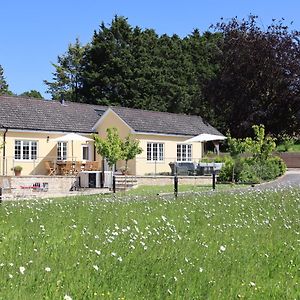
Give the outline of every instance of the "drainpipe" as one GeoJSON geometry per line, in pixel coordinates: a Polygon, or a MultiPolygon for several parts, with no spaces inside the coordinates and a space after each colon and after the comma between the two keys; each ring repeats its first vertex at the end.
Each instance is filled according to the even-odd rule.
{"type": "Polygon", "coordinates": [[[2,171],[2,175],[5,176],[5,168],[6,152],[6,135],[8,131],[8,128],[5,128],[5,131],[3,135],[3,158],[2,171]]]}

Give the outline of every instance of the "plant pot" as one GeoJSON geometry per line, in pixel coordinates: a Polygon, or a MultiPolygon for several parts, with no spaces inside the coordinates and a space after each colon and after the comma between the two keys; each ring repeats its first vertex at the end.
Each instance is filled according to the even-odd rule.
{"type": "Polygon", "coordinates": [[[16,177],[17,176],[21,176],[21,171],[14,171],[16,177]]]}

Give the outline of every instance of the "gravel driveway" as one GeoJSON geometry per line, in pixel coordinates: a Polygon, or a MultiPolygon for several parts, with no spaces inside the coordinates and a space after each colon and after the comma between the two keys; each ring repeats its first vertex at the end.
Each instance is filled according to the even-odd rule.
{"type": "Polygon", "coordinates": [[[260,184],[257,185],[250,189],[254,190],[253,189],[261,190],[279,188],[292,186],[300,188],[300,169],[289,169],[283,176],[271,182],[260,184]]]}

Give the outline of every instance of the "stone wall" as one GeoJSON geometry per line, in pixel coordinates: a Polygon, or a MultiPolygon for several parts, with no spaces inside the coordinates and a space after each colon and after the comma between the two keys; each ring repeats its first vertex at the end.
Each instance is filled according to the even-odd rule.
{"type": "Polygon", "coordinates": [[[51,195],[60,194],[68,194],[74,185],[77,180],[75,176],[70,176],[66,177],[62,176],[14,176],[10,177],[0,177],[0,187],[3,187],[3,192],[4,198],[17,198],[40,197],[46,197],[51,195]]]}
{"type": "MultiPolygon", "coordinates": [[[[170,185],[174,184],[174,177],[172,176],[136,176],[137,184],[140,185],[170,185]]],[[[193,184],[202,185],[208,185],[212,183],[212,177],[210,176],[178,176],[178,184],[186,184],[195,185],[193,184]]]]}

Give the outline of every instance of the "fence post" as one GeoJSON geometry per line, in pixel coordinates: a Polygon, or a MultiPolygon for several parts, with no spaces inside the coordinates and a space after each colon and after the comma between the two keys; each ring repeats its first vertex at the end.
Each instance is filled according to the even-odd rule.
{"type": "Polygon", "coordinates": [[[113,193],[116,193],[116,179],[114,174],[113,177],[113,193]]]}
{"type": "Polygon", "coordinates": [[[2,203],[2,199],[3,191],[2,187],[0,187],[0,203],[2,203]]]}
{"type": "Polygon", "coordinates": [[[174,177],[174,195],[177,199],[178,193],[178,180],[177,173],[174,177]]]}
{"type": "Polygon", "coordinates": [[[215,190],[216,180],[216,174],[215,170],[213,170],[212,175],[212,189],[215,190]]]}

